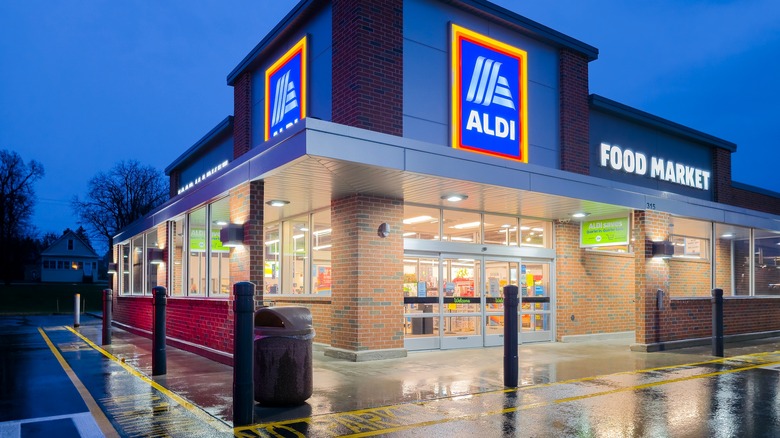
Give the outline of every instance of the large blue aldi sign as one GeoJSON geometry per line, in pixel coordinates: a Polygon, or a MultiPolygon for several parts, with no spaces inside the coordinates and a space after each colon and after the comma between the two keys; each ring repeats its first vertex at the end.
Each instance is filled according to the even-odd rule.
{"type": "Polygon", "coordinates": [[[527,52],[456,25],[451,24],[451,135],[452,147],[528,163],[527,80],[527,52]]]}
{"type": "Polygon", "coordinates": [[[306,38],[305,36],[265,71],[265,129],[264,137],[266,141],[270,138],[277,135],[306,117],[307,91],[307,49],[306,38]]]}

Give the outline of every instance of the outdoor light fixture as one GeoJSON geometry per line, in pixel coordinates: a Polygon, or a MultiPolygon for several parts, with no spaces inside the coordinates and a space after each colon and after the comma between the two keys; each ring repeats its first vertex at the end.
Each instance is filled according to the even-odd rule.
{"type": "Polygon", "coordinates": [[[116,274],[117,272],[117,263],[108,263],[108,266],[107,273],[112,274],[116,274]]]}
{"type": "Polygon", "coordinates": [[[441,196],[441,199],[446,200],[450,202],[459,202],[467,199],[468,197],[467,195],[463,194],[448,194],[450,195],[445,195],[441,196]]]}
{"type": "Polygon", "coordinates": [[[148,261],[152,264],[163,264],[163,250],[159,248],[149,248],[147,254],[148,261]]]}
{"type": "Polygon", "coordinates": [[[265,203],[269,205],[269,206],[276,207],[282,207],[290,203],[288,202],[290,201],[282,200],[270,200],[265,203]]]}
{"type": "Polygon", "coordinates": [[[574,218],[582,218],[586,217],[590,215],[590,213],[584,212],[576,212],[570,215],[574,218]]]}
{"type": "Polygon", "coordinates": [[[242,247],[244,243],[244,229],[242,224],[228,224],[220,230],[220,240],[224,247],[242,247]]]}
{"type": "Polygon", "coordinates": [[[652,256],[655,258],[670,259],[674,254],[674,244],[669,241],[660,241],[658,242],[652,242],[653,247],[652,256]]]}

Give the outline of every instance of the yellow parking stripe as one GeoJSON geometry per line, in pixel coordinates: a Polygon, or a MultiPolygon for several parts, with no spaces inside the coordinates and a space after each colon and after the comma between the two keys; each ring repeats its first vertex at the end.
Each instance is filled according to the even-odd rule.
{"type": "Polygon", "coordinates": [[[87,338],[69,326],[64,326],[70,331],[80,338],[92,348],[116,363],[130,373],[162,393],[219,431],[225,433],[229,433],[231,429],[227,424],[205,412],[199,407],[186,400],[180,396],[164,387],[110,353],[95,344],[87,338]]]}
{"type": "Polygon", "coordinates": [[[113,427],[110,422],[89,392],[68,364],[43,330],[39,326],[38,330],[42,337],[69,378],[81,396],[101,431],[106,437],[117,438],[120,436],[113,427]]]}

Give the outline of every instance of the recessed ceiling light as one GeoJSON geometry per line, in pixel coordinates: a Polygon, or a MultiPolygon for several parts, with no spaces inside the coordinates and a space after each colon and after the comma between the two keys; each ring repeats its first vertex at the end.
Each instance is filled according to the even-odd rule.
{"type": "Polygon", "coordinates": [[[410,224],[414,224],[429,221],[433,219],[433,217],[425,215],[423,216],[414,217],[406,219],[405,220],[404,218],[403,223],[408,225],[410,224]]]}
{"type": "Polygon", "coordinates": [[[289,204],[289,201],[283,200],[270,200],[265,203],[267,204],[274,207],[281,207],[286,205],[289,204]]]}
{"type": "Polygon", "coordinates": [[[723,238],[730,238],[735,236],[731,233],[726,233],[721,236],[723,238]]]}
{"type": "Polygon", "coordinates": [[[584,212],[576,212],[570,215],[574,218],[582,218],[586,217],[590,215],[590,213],[584,212]]]}
{"type": "Polygon", "coordinates": [[[464,194],[448,194],[450,195],[445,195],[441,196],[441,199],[446,200],[450,202],[457,202],[462,201],[468,198],[468,196],[464,194]]]}

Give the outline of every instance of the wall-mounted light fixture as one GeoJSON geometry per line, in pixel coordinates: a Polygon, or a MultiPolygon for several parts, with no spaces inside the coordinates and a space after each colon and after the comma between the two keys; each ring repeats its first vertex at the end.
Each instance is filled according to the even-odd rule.
{"type": "Polygon", "coordinates": [[[117,272],[117,263],[108,263],[108,266],[107,273],[112,274],[116,274],[117,272]]]}
{"type": "Polygon", "coordinates": [[[652,256],[655,258],[670,259],[674,254],[674,244],[669,241],[659,241],[657,242],[652,242],[653,247],[652,256]]]}
{"type": "Polygon", "coordinates": [[[390,234],[390,228],[388,224],[386,223],[381,223],[378,228],[377,233],[379,237],[384,238],[388,237],[390,234]]]}
{"type": "Polygon", "coordinates": [[[242,247],[244,243],[244,226],[241,224],[229,224],[220,229],[220,240],[224,247],[242,247]]]}
{"type": "Polygon", "coordinates": [[[149,248],[147,254],[147,258],[150,264],[163,264],[163,250],[160,248],[149,248]]]}

